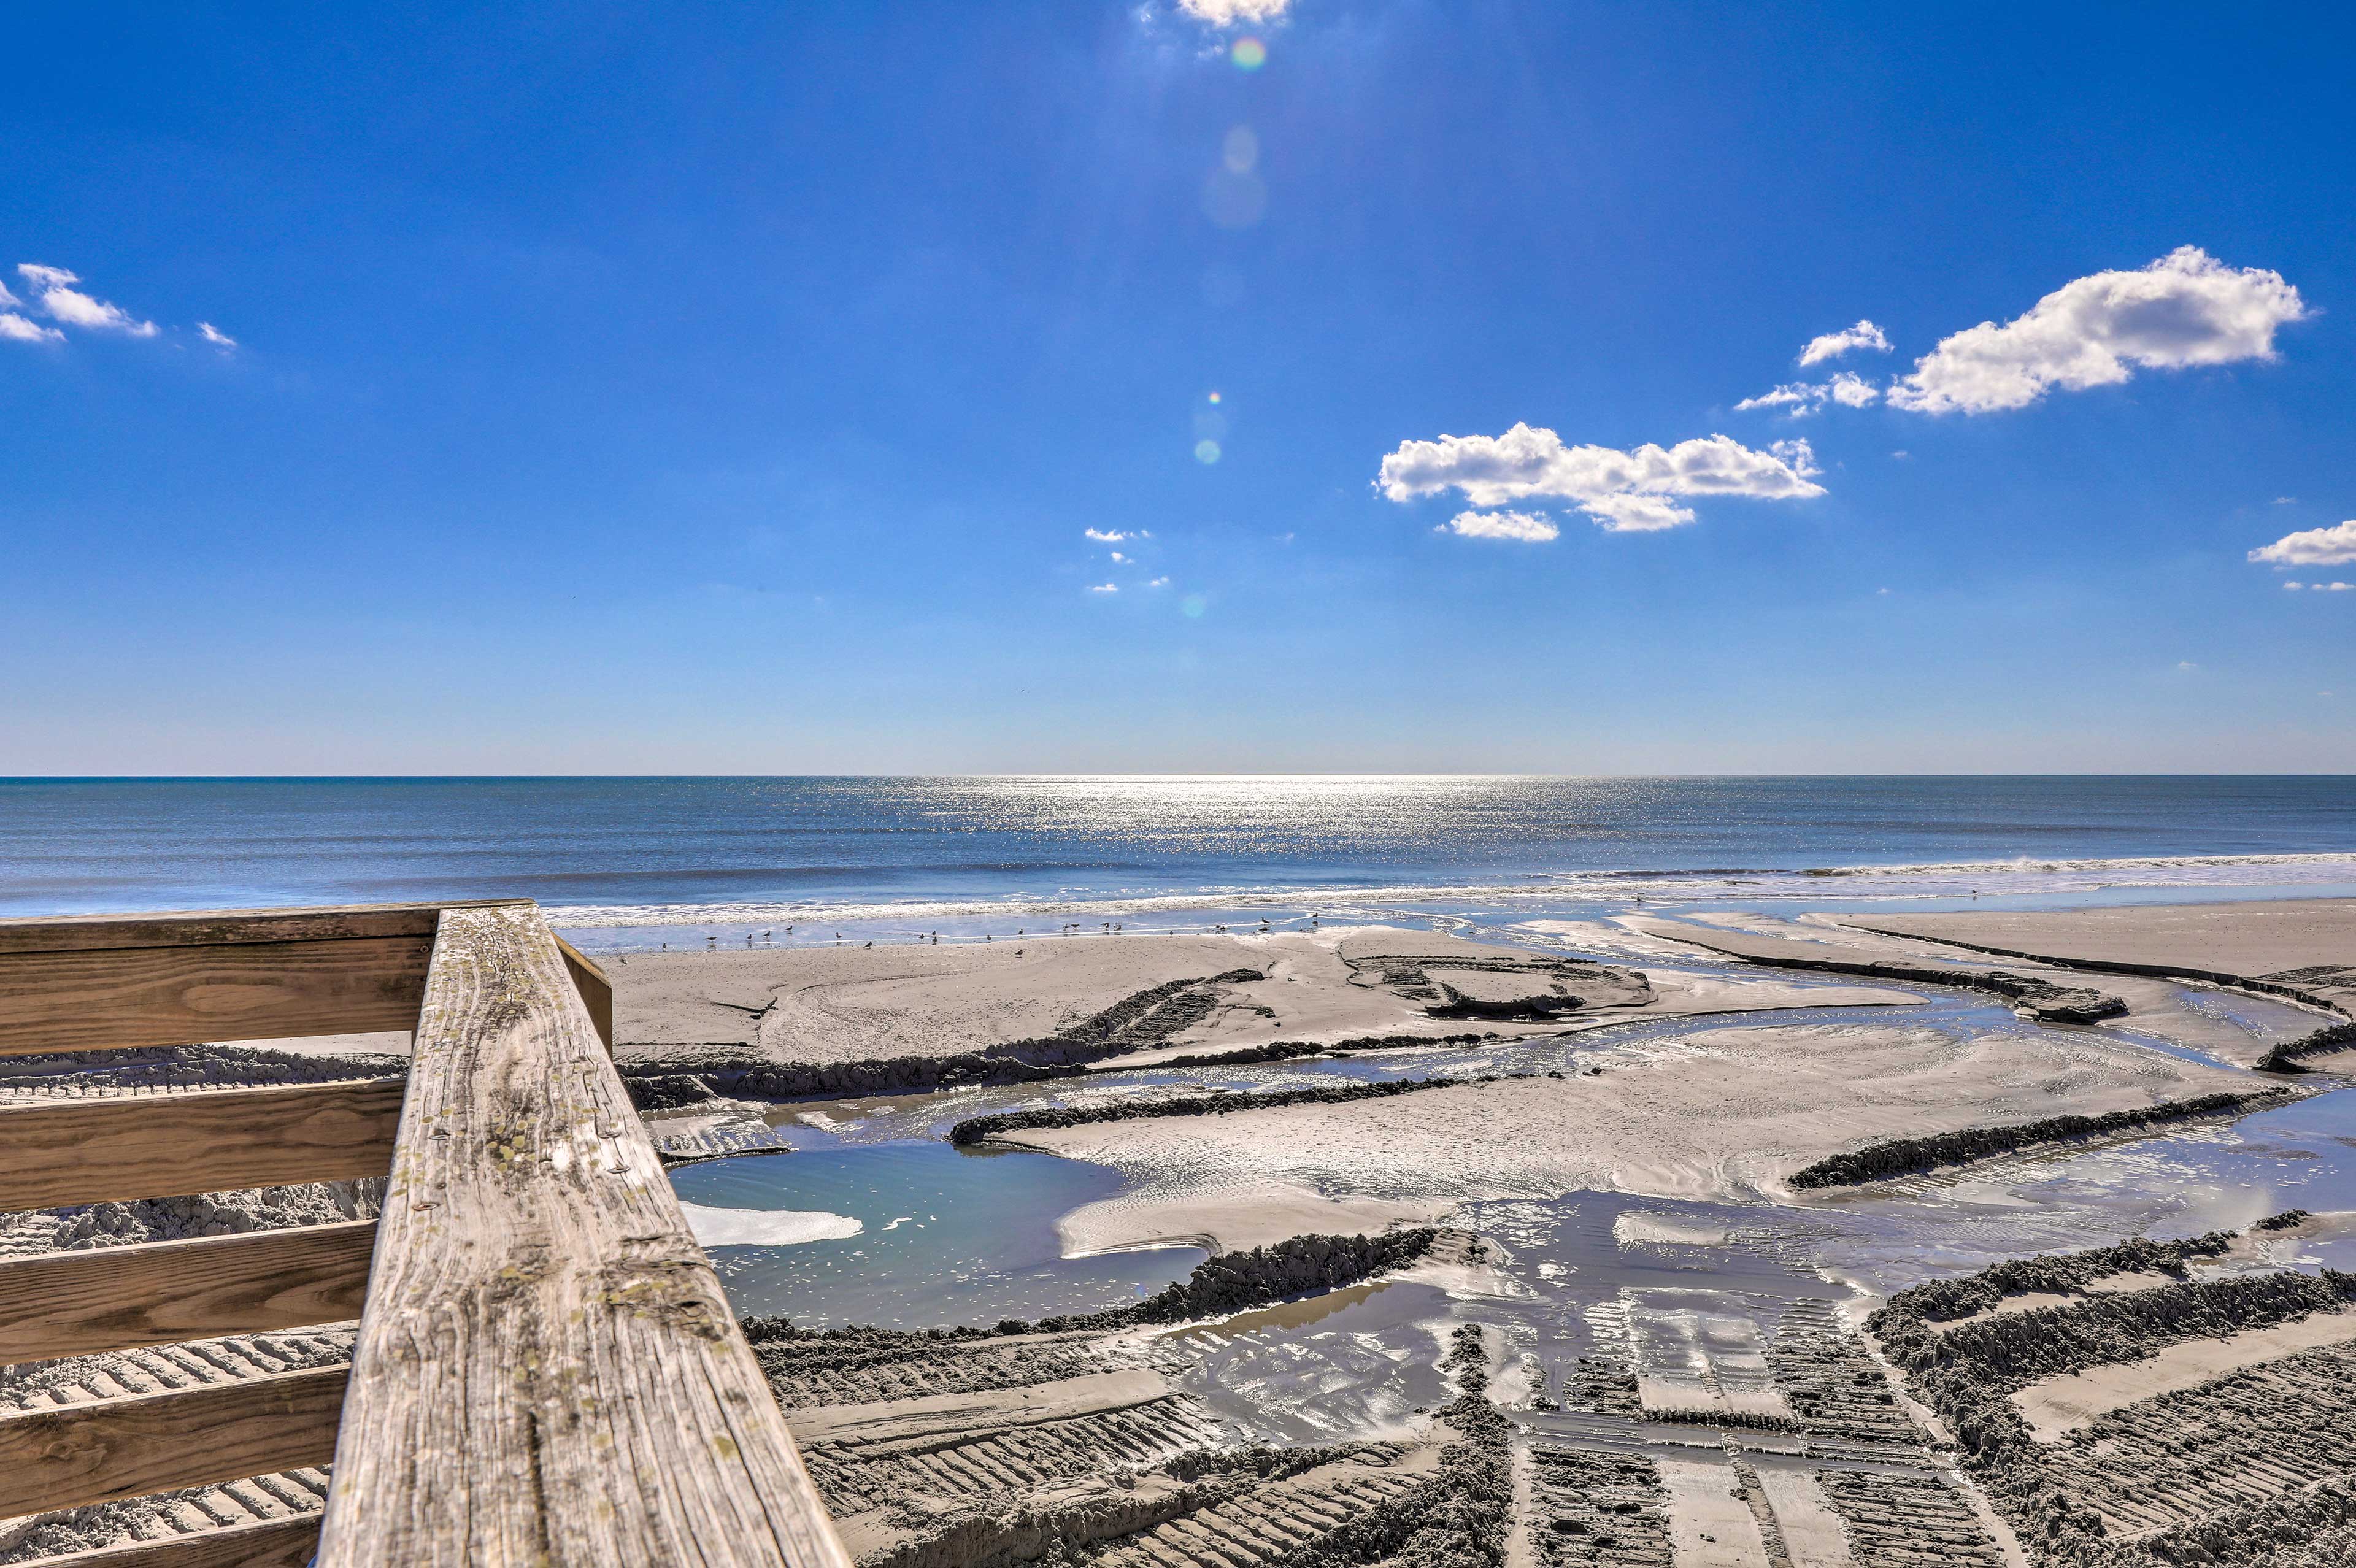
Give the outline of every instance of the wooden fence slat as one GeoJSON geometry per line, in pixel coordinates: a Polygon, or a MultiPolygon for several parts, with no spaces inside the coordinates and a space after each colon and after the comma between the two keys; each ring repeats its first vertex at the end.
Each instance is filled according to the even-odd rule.
{"type": "Polygon", "coordinates": [[[310,941],[0,954],[0,1055],[405,1029],[412,1029],[431,950],[430,937],[411,934],[310,941]]]}
{"type": "Polygon", "coordinates": [[[598,1036],[610,1057],[614,1045],[614,1004],[612,982],[602,968],[559,936],[556,944],[598,1036]]]}
{"type": "Polygon", "coordinates": [[[305,1568],[313,1559],[320,1527],[320,1515],[315,1512],[289,1518],[254,1521],[162,1540],[93,1549],[39,1559],[27,1568],[305,1568]]]}
{"type": "Polygon", "coordinates": [[[442,908],[512,907],[530,901],[498,900],[454,904],[398,903],[61,916],[10,917],[0,920],[0,955],[116,948],[161,947],[393,936],[433,936],[442,908]]]}
{"type": "Polygon", "coordinates": [[[148,1394],[123,1396],[87,1403],[0,1413],[0,1519],[77,1507],[331,1462],[349,1367],[339,1365],[148,1394]]]}
{"type": "Polygon", "coordinates": [[[321,1568],[531,1562],[552,1564],[849,1565],[764,1380],[537,910],[449,911],[443,917],[413,1054],[411,1083],[320,1545],[321,1568]]]}
{"type": "Polygon", "coordinates": [[[16,1362],[351,1320],[361,1311],[377,1227],[373,1220],[45,1254],[0,1262],[0,1358],[16,1362]]]}
{"type": "Polygon", "coordinates": [[[402,1081],[390,1079],[120,1098],[100,1098],[0,1108],[0,1211],[388,1175],[403,1095],[402,1081]]]}

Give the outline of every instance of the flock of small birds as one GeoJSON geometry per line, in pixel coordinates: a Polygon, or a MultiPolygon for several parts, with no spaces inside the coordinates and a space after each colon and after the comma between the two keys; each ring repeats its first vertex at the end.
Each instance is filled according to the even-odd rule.
{"type": "MultiPolygon", "coordinates": [[[[774,927],[759,932],[757,938],[748,932],[743,939],[749,949],[758,943],[773,943],[779,933],[774,927]]],[[[915,933],[910,940],[916,944],[937,945],[942,938],[938,931],[915,933]]],[[[1098,930],[1111,935],[1126,934],[1126,923],[1105,920],[1098,923],[1098,930]]],[[[1057,935],[1069,936],[1086,930],[1085,922],[1066,922],[1058,929],[1057,935]]],[[[1277,929],[1269,917],[1260,916],[1254,934],[1270,934],[1277,929]]],[[[1234,934],[1233,929],[1227,923],[1213,923],[1203,928],[1206,933],[1234,934]]],[[[1322,917],[1320,912],[1313,912],[1306,918],[1305,926],[1317,929],[1322,917]]],[[[717,933],[705,935],[707,952],[717,950],[717,933]]],[[[841,946],[846,939],[840,931],[833,933],[833,945],[841,946]]],[[[796,925],[783,927],[783,934],[789,939],[795,935],[796,925]]],[[[994,934],[984,933],[981,939],[984,944],[994,944],[994,934]]],[[[1181,933],[1175,927],[1162,933],[1172,938],[1181,933]]],[[[859,944],[864,948],[873,948],[876,944],[872,938],[859,944]]],[[[1015,937],[1026,937],[1028,928],[1018,928],[1015,937]]],[[[669,951],[668,941],[660,944],[661,951],[669,951]]],[[[1022,956],[1024,949],[1017,947],[1015,955],[1022,956]]]]}

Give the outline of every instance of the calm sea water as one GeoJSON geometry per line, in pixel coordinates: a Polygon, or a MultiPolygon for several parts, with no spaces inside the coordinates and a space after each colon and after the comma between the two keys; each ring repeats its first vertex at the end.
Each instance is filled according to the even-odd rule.
{"type": "Polygon", "coordinates": [[[0,781],[0,912],[10,914],[522,895],[541,900],[574,928],[925,920],[1027,912],[1212,908],[1272,899],[1307,903],[1588,903],[1631,899],[1908,898],[2209,888],[2341,890],[2356,884],[2356,781],[2346,777],[1559,779],[1506,778],[674,778],[0,781]]]}

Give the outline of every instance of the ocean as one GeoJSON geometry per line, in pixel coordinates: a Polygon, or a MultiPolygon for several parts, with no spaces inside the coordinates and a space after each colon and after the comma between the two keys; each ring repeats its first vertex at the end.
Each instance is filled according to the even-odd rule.
{"type": "Polygon", "coordinates": [[[1046,917],[1202,923],[1223,912],[1422,912],[1468,908],[1549,912],[1697,902],[1941,905],[1972,898],[2033,902],[2356,891],[2356,781],[2346,777],[1965,777],[1560,778],[1242,777],[28,779],[0,781],[0,915],[527,896],[548,906],[556,923],[620,946],[760,929],[883,933],[923,927],[971,934],[1046,917]]]}

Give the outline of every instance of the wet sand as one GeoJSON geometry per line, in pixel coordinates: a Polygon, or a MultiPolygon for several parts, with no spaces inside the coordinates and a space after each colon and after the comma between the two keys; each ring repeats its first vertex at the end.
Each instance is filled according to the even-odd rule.
{"type": "Polygon", "coordinates": [[[2347,1311],[2314,1314],[2296,1321],[2208,1339],[2189,1340],[2169,1346],[2145,1360],[2094,1368],[2040,1380],[2011,1395],[2039,1439],[2051,1443],[2087,1425],[2098,1417],[2175,1391],[2194,1389],[2233,1372],[2329,1345],[2356,1340],[2356,1308],[2347,1311]]]}
{"type": "MultiPolygon", "coordinates": [[[[1835,965],[1847,972],[1905,976],[1999,995],[2025,1015],[2097,1025],[2155,1038],[2244,1066],[2256,1066],[2274,1050],[2304,1038],[2336,1019],[2281,989],[2261,998],[2196,979],[2189,969],[2178,979],[2153,973],[2100,972],[1961,947],[1962,929],[1913,935],[1915,925],[1959,920],[1997,944],[2010,919],[2038,920],[2040,931],[2070,933],[2069,921],[2103,919],[2104,925],[2088,927],[2090,947],[2136,911],[2090,911],[2040,915],[1840,916],[1809,915],[1790,919],[1734,912],[1622,917],[1622,923],[1654,940],[1677,943],[1764,965],[1835,965]]],[[[2356,951],[2356,904],[2313,905],[2306,916],[2244,923],[2253,944],[2260,929],[2296,933],[2309,945],[2289,944],[2267,956],[2315,951],[2316,930],[2331,925],[2343,950],[2356,951]]],[[[2162,951],[2177,925],[2159,918],[2162,951]]],[[[2327,1008],[2340,1004],[2326,989],[2314,997],[2327,1008]]],[[[2265,909],[2263,905],[2220,905],[2217,910],[2265,909]]],[[[2355,988],[2343,1000],[2356,1004],[2355,988]]]]}
{"type": "Polygon", "coordinates": [[[1157,1244],[1204,1234],[1220,1217],[1248,1213],[1257,1194],[1279,1184],[1297,1205],[1299,1191],[1417,1205],[1484,1198],[1551,1197],[1580,1189],[1692,1200],[1786,1200],[1790,1175],[1826,1155],[1887,1139],[2069,1114],[2098,1114],[2251,1086],[2246,1074],[2162,1055],[2094,1034],[1992,1033],[1965,1039],[1933,1029],[1815,1023],[1733,1026],[1600,1050],[1591,1059],[1601,1074],[1449,1087],[1395,1099],[1023,1130],[1004,1141],[1112,1166],[1132,1175],[1137,1189],[1079,1210],[1063,1221],[1068,1246],[1085,1252],[1157,1244]]]}
{"type": "Polygon", "coordinates": [[[2258,978],[2314,967],[2351,972],[2348,984],[2356,985],[2356,900],[2286,900],[2179,905],[2140,905],[2060,912],[1860,915],[1843,916],[1844,924],[2001,948],[2063,961],[2145,965],[2185,974],[2215,972],[2258,978]]]}

